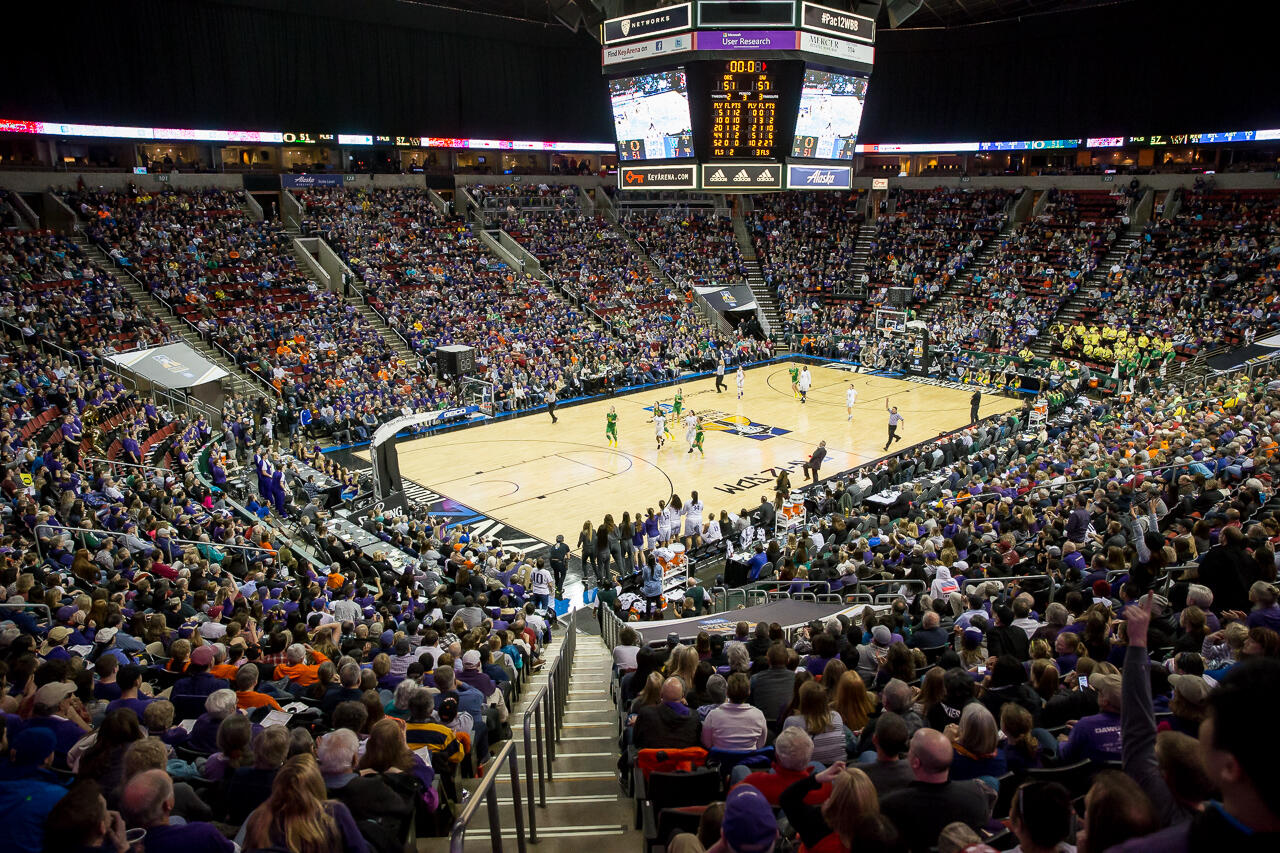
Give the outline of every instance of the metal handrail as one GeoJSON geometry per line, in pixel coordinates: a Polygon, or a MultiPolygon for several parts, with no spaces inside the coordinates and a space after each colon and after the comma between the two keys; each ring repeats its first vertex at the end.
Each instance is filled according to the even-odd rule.
{"type": "Polygon", "coordinates": [[[0,610],[7,609],[18,611],[25,610],[31,610],[44,611],[44,621],[52,623],[52,615],[49,606],[39,603],[30,603],[22,602],[16,603],[4,602],[0,602],[0,610]]]}
{"type": "Polygon", "coordinates": [[[501,822],[498,813],[499,806],[496,782],[505,762],[510,768],[512,797],[516,826],[516,840],[519,853],[526,853],[526,842],[524,830],[524,814],[522,809],[518,762],[513,741],[507,741],[495,756],[483,778],[465,807],[454,823],[450,833],[450,853],[463,853],[466,832],[483,799],[487,806],[490,837],[493,853],[503,853],[501,822]]]}
{"type": "Polygon", "coordinates": [[[554,780],[554,766],[556,744],[560,739],[567,702],[568,682],[576,652],[577,620],[579,611],[575,611],[568,617],[566,634],[556,659],[551,663],[547,681],[534,695],[526,707],[522,720],[528,812],[529,840],[537,844],[537,818],[535,810],[534,776],[535,744],[536,750],[538,792],[536,806],[546,808],[546,783],[554,780]]]}

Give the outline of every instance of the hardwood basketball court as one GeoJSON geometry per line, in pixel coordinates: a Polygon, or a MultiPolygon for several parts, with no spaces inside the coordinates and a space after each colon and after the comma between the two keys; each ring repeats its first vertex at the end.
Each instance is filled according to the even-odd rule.
{"type": "MultiPolygon", "coordinates": [[[[792,394],[787,362],[776,362],[746,371],[745,396],[738,401],[733,373],[725,375],[726,391],[716,394],[713,376],[682,385],[685,409],[704,415],[706,456],[689,453],[683,424],[670,424],[671,439],[658,451],[650,418],[655,401],[669,408],[677,387],[670,386],[559,409],[555,425],[546,412],[400,443],[398,450],[402,476],[546,542],[563,533],[572,547],[585,520],[598,524],[605,514],[641,513],[674,492],[686,500],[695,489],[709,513],[755,507],[781,467],[789,468],[794,485],[802,481],[801,467],[820,440],[828,441],[821,476],[830,475],[884,456],[889,401],[905,419],[895,449],[912,445],[968,423],[970,392],[824,366],[811,366],[812,384],[805,405],[792,394]],[[606,413],[612,405],[618,410],[618,448],[608,446],[605,434],[606,413]],[[859,394],[852,421],[846,420],[845,393],[851,381],[859,394]]],[[[984,394],[980,413],[984,416],[1019,408],[1020,400],[984,394]]]]}

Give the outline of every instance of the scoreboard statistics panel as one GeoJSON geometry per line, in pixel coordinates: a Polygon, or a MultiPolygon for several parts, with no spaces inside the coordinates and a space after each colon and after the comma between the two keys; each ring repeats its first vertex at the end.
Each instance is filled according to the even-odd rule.
{"type": "Polygon", "coordinates": [[[769,157],[775,152],[777,135],[779,89],[776,73],[771,73],[768,60],[732,59],[723,62],[710,93],[710,118],[711,148],[707,155],[714,158],[769,157]]]}
{"type": "Polygon", "coordinates": [[[696,152],[702,160],[777,160],[790,151],[804,64],[799,61],[745,57],[715,61],[697,61],[688,63],[690,106],[694,119],[693,133],[696,152]]]}

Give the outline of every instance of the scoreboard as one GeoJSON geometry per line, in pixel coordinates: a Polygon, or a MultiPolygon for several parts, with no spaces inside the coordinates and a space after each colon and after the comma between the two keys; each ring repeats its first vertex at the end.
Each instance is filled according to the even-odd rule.
{"type": "Polygon", "coordinates": [[[776,155],[776,141],[778,137],[778,84],[776,73],[771,73],[768,61],[752,59],[732,59],[721,63],[710,96],[710,120],[711,142],[709,156],[714,158],[771,157],[776,155]]]}
{"type": "Polygon", "coordinates": [[[852,177],[847,163],[853,157],[874,58],[874,21],[846,11],[801,0],[746,4],[714,0],[693,0],[607,20],[602,27],[602,67],[609,81],[620,164],[618,185],[623,189],[713,189],[723,191],[752,191],[793,185],[830,189],[847,188],[852,177]],[[741,22],[743,29],[725,29],[730,22],[741,22]]]}

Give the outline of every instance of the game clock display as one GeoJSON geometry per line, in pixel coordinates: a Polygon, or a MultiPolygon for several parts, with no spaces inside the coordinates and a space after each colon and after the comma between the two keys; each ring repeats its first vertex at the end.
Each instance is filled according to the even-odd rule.
{"type": "Polygon", "coordinates": [[[765,60],[747,59],[733,59],[720,63],[709,95],[710,123],[710,148],[708,155],[715,158],[768,158],[774,156],[782,115],[780,111],[780,80],[770,67],[778,65],[765,60]]]}

